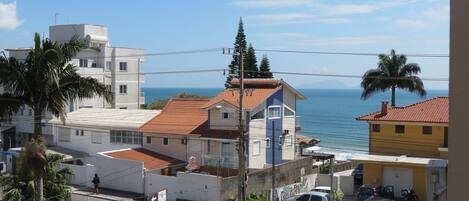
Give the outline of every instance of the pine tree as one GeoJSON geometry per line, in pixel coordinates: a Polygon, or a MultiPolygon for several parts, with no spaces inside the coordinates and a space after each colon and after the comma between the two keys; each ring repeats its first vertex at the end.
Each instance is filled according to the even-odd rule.
{"type": "Polygon", "coordinates": [[[229,72],[225,85],[226,89],[231,87],[230,81],[234,78],[238,78],[239,68],[239,55],[235,54],[238,53],[240,48],[242,48],[242,52],[243,56],[245,56],[247,51],[246,44],[247,46],[246,37],[244,31],[242,19],[240,17],[238,28],[238,32],[235,39],[234,46],[234,52],[232,60],[228,67],[229,68],[229,72]]]}
{"type": "Polygon", "coordinates": [[[268,58],[267,55],[263,55],[263,57],[259,66],[260,75],[257,77],[262,78],[273,78],[273,74],[270,71],[270,63],[268,58]]]}
{"type": "Polygon", "coordinates": [[[257,64],[257,59],[255,53],[255,51],[251,44],[250,43],[246,54],[246,55],[244,59],[244,67],[245,73],[244,77],[247,78],[255,78],[259,77],[258,72],[259,70],[257,64]]]}

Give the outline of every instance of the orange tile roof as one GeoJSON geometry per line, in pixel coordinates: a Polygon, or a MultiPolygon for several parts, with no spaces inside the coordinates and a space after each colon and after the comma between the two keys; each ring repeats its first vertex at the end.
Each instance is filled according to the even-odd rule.
{"type": "MultiPolygon", "coordinates": [[[[277,91],[281,89],[281,87],[274,88],[246,88],[244,96],[244,109],[249,110],[253,109],[256,107],[277,91]]],[[[222,101],[223,101],[232,105],[235,107],[239,107],[239,89],[235,88],[230,88],[225,90],[213,98],[202,106],[203,108],[207,108],[222,101]]]]}
{"type": "Polygon", "coordinates": [[[149,121],[139,128],[139,132],[153,133],[176,134],[183,134],[183,135],[200,133],[198,130],[202,129],[208,120],[208,111],[201,107],[206,104],[210,100],[200,99],[171,99],[163,109],[161,113],[149,121]]]}
{"type": "Polygon", "coordinates": [[[380,111],[358,117],[357,120],[370,121],[386,121],[409,122],[439,123],[448,123],[449,115],[449,102],[448,97],[437,97],[427,100],[403,107],[393,107],[389,109],[387,115],[382,115],[380,111]]]}
{"type": "Polygon", "coordinates": [[[141,148],[136,149],[131,149],[119,151],[103,153],[104,154],[111,157],[120,159],[136,161],[143,162],[144,164],[144,168],[148,170],[152,170],[164,168],[170,166],[182,164],[186,162],[176,159],[160,154],[141,148]]]}

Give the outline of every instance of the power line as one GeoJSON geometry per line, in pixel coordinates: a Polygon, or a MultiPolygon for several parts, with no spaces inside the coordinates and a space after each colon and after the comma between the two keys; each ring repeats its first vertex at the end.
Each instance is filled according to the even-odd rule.
{"type": "MultiPolygon", "coordinates": [[[[272,49],[255,49],[256,51],[265,52],[287,53],[300,54],[308,54],[329,55],[336,55],[357,56],[378,56],[384,54],[382,53],[373,53],[353,52],[342,52],[322,51],[316,51],[296,50],[292,50],[272,49]]],[[[449,58],[449,55],[445,54],[403,54],[408,57],[412,57],[431,58],[449,58]]],[[[385,54],[383,55],[387,55],[389,54],[385,54]]]]}

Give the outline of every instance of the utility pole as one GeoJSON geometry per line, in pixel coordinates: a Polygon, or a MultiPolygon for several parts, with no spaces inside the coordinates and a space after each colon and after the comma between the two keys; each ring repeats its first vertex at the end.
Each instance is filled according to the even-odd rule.
{"type": "Polygon", "coordinates": [[[272,131],[271,146],[270,144],[272,155],[272,179],[271,177],[272,181],[271,197],[271,201],[274,201],[275,199],[275,164],[275,144],[276,146],[275,137],[275,122],[276,121],[272,120],[272,131]]]}
{"type": "Polygon", "coordinates": [[[243,81],[244,76],[243,53],[242,47],[240,47],[238,52],[239,56],[239,134],[240,132],[238,147],[238,201],[245,201],[246,195],[245,196],[246,190],[246,186],[247,186],[246,182],[245,151],[245,143],[244,122],[243,118],[244,114],[243,109],[244,87],[244,79],[243,81]]]}

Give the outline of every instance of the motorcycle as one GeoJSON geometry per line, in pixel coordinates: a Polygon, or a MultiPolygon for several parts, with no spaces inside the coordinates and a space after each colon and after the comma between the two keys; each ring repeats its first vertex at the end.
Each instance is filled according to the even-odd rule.
{"type": "Polygon", "coordinates": [[[414,190],[412,189],[402,189],[401,192],[402,197],[407,201],[417,201],[419,200],[414,190]]]}

